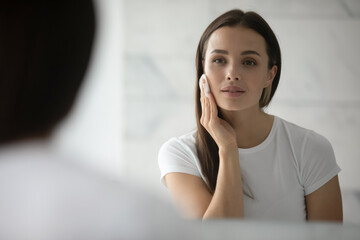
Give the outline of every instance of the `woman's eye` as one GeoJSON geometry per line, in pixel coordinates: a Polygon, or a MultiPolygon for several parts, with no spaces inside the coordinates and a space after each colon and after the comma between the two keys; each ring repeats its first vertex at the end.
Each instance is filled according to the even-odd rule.
{"type": "Polygon", "coordinates": [[[246,60],[242,63],[245,65],[251,66],[255,66],[256,64],[256,62],[252,60],[246,60]]]}
{"type": "Polygon", "coordinates": [[[218,59],[214,59],[213,62],[216,63],[224,63],[225,61],[226,60],[222,59],[216,58],[218,59]]]}

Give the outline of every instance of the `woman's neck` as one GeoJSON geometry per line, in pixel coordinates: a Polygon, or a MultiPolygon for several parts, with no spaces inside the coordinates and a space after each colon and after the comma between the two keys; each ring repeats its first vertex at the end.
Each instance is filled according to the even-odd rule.
{"type": "Polygon", "coordinates": [[[239,111],[232,111],[220,110],[223,117],[234,129],[236,133],[237,137],[237,143],[239,148],[251,148],[256,146],[262,143],[266,139],[270,132],[273,124],[274,116],[265,113],[258,107],[256,106],[254,107],[239,111]]]}

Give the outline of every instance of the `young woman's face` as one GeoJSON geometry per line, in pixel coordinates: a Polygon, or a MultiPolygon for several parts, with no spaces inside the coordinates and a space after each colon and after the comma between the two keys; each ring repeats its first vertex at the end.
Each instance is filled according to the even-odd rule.
{"type": "Polygon", "coordinates": [[[205,57],[203,61],[204,71],[207,77],[210,87],[218,106],[222,109],[232,111],[238,111],[253,107],[259,108],[259,102],[263,89],[271,85],[273,79],[276,74],[277,67],[275,65],[272,69],[268,69],[268,56],[266,50],[266,44],[264,38],[253,30],[238,26],[236,27],[222,27],[213,32],[208,41],[205,57]]]}

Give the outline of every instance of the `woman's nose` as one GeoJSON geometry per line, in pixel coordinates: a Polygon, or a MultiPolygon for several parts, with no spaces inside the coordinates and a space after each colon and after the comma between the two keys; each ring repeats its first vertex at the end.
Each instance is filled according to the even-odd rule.
{"type": "Polygon", "coordinates": [[[227,73],[226,78],[228,80],[240,80],[240,75],[238,71],[237,72],[238,67],[236,63],[232,63],[228,65],[227,73]]]}
{"type": "Polygon", "coordinates": [[[235,71],[229,71],[226,76],[227,80],[240,80],[240,74],[235,71]]]}

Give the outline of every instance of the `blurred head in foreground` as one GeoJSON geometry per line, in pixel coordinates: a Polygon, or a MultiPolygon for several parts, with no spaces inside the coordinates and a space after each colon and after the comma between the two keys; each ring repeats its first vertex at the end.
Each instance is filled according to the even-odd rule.
{"type": "Polygon", "coordinates": [[[13,1],[0,1],[0,140],[0,144],[35,138],[41,138],[50,135],[55,126],[67,115],[71,108],[84,77],[91,54],[95,30],[95,16],[92,0],[60,1],[62,0],[40,1],[13,0],[13,1]]]}

